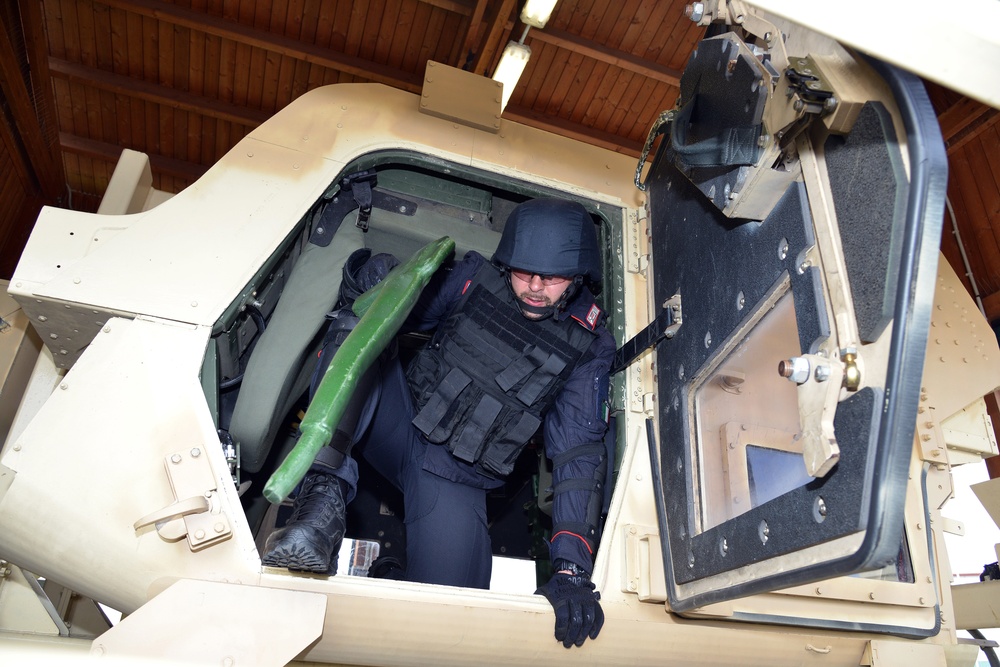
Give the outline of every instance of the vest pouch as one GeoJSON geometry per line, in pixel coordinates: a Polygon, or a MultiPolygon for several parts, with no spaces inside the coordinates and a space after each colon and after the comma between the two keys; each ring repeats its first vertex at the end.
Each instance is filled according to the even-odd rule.
{"type": "Polygon", "coordinates": [[[452,455],[467,463],[473,464],[478,460],[481,452],[487,441],[487,436],[504,406],[499,400],[486,393],[480,393],[479,399],[472,410],[467,412],[467,416],[449,446],[452,455]]]}
{"type": "Polygon", "coordinates": [[[471,383],[471,379],[465,372],[458,368],[452,368],[435,389],[425,404],[418,412],[412,423],[431,443],[440,444],[446,441],[450,438],[456,423],[461,420],[462,414],[456,414],[456,409],[461,406],[463,402],[457,400],[462,393],[471,383]]]}
{"type": "Polygon", "coordinates": [[[541,420],[529,412],[512,412],[504,430],[491,439],[490,444],[482,454],[479,465],[483,472],[492,476],[502,478],[507,476],[512,471],[520,453],[541,425],[541,420]]]}
{"type": "Polygon", "coordinates": [[[567,365],[566,361],[554,352],[549,354],[545,360],[527,379],[522,387],[517,392],[516,397],[523,405],[532,406],[558,378],[567,365]]]}

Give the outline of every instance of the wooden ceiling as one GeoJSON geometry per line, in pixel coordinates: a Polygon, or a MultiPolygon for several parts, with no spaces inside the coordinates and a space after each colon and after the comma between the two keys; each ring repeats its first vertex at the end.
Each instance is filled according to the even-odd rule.
{"type": "MultiPolygon", "coordinates": [[[[0,77],[3,122],[0,126],[0,278],[9,278],[42,204],[95,212],[123,147],[149,154],[156,188],[175,193],[192,182],[251,130],[309,89],[338,82],[377,82],[418,93],[427,59],[490,75],[506,42],[521,37],[520,0],[6,0],[0,8],[0,77]]],[[[533,54],[504,114],[510,119],[637,157],[655,116],[674,105],[679,75],[703,30],[685,17],[685,0],[560,0],[549,24],[526,35],[533,54]]],[[[971,268],[991,319],[1000,315],[1000,113],[938,86],[928,86],[948,145],[951,167],[949,193],[971,268]]],[[[961,276],[966,272],[948,219],[942,248],[961,276]]]]}

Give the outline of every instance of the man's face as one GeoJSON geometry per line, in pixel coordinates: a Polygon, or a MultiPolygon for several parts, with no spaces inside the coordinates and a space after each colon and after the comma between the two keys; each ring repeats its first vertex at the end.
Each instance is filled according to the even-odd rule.
{"type": "MultiPolygon", "coordinates": [[[[515,269],[511,269],[511,286],[516,297],[523,302],[534,307],[542,308],[552,306],[564,292],[572,281],[570,277],[560,276],[545,276],[515,269]]],[[[522,309],[522,314],[529,319],[541,319],[544,315],[527,312],[522,309]]]]}

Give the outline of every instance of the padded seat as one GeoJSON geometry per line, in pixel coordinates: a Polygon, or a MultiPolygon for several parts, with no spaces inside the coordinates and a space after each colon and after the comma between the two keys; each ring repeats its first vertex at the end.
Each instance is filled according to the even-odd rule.
{"type": "Polygon", "coordinates": [[[266,327],[251,355],[245,371],[229,429],[230,435],[240,448],[241,468],[252,473],[260,470],[287,412],[307,389],[316,363],[313,344],[325,323],[325,315],[336,306],[342,275],[342,267],[352,252],[365,246],[364,233],[350,222],[350,215],[326,248],[308,244],[294,266],[287,283],[266,327]]]}

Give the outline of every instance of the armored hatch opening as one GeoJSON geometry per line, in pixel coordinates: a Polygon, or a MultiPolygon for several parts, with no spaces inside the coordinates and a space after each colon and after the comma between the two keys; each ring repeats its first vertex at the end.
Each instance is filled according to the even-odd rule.
{"type": "MultiPolygon", "coordinates": [[[[928,546],[905,541],[903,511],[936,265],[946,168],[940,136],[919,81],[876,64],[897,100],[860,103],[857,119],[843,136],[817,124],[783,149],[776,163],[703,164],[691,159],[691,145],[675,146],[691,136],[710,146],[725,146],[730,127],[715,127],[714,105],[743,100],[749,90],[757,94],[756,78],[696,76],[682,78],[682,100],[692,106],[671,118],[676,128],[661,143],[646,180],[652,235],[652,302],[659,309],[679,299],[684,320],[674,336],[656,346],[657,412],[648,429],[669,607],[682,613],[714,603],[847,574],[911,582],[910,549],[928,546]],[[764,183],[770,193],[753,192],[756,202],[772,201],[757,219],[732,217],[733,205],[749,185],[764,183]],[[787,173],[755,181],[757,170],[787,173]],[[722,198],[718,183],[729,183],[722,198]]],[[[737,105],[748,111],[744,128],[754,145],[769,145],[762,104],[737,105]]],[[[701,63],[695,73],[727,72],[725,50],[703,45],[697,53],[721,61],[701,63]]],[[[926,635],[935,629],[870,627],[874,630],[926,635]]],[[[813,624],[810,620],[773,617],[767,622],[813,624]]]]}
{"type": "MultiPolygon", "coordinates": [[[[290,500],[276,513],[261,495],[264,484],[297,440],[297,425],[308,405],[308,387],[326,325],[323,316],[334,309],[343,261],[356,247],[390,253],[403,261],[424,245],[446,234],[456,241],[456,259],[473,249],[488,258],[492,255],[509,212],[519,202],[544,195],[578,199],[564,193],[409,152],[393,151],[366,155],[345,168],[261,269],[215,328],[202,379],[250,525],[260,548],[274,525],[281,525],[290,513],[290,500]],[[261,334],[269,330],[282,332],[280,346],[261,334]],[[371,208],[366,216],[356,200],[370,198],[371,208]]],[[[517,571],[532,575],[519,589],[530,592],[550,575],[546,543],[551,531],[551,474],[539,429],[504,485],[488,495],[487,504],[494,555],[524,561],[517,571]]],[[[358,454],[361,482],[355,499],[348,507],[348,536],[356,543],[342,548],[340,573],[364,574],[377,555],[393,555],[405,564],[405,537],[400,494],[358,454]]],[[[580,200],[591,212],[605,252],[603,289],[598,298],[606,312],[621,284],[612,280],[612,247],[619,246],[621,211],[588,200],[580,200]]],[[[395,345],[405,364],[429,337],[413,333],[397,337],[395,345]]],[[[614,462],[614,428],[606,441],[614,462]]],[[[605,512],[610,499],[611,483],[606,487],[605,512]]],[[[607,324],[612,331],[624,325],[611,321],[607,324]]]]}

